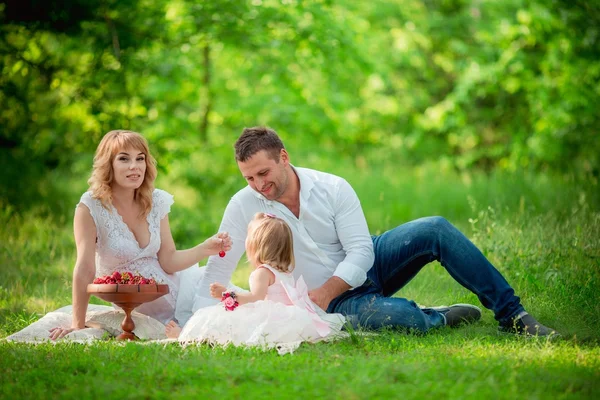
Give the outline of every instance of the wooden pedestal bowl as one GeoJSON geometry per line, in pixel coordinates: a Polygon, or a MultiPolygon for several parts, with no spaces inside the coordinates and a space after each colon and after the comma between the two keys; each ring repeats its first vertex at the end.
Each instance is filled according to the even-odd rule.
{"type": "Polygon", "coordinates": [[[170,292],[167,284],[139,284],[135,285],[125,284],[88,284],[87,289],[87,293],[95,296],[105,301],[113,303],[123,309],[125,313],[125,317],[121,325],[123,332],[115,339],[120,340],[137,340],[137,338],[133,333],[135,326],[133,319],[131,317],[131,312],[141,304],[155,300],[170,292]]]}

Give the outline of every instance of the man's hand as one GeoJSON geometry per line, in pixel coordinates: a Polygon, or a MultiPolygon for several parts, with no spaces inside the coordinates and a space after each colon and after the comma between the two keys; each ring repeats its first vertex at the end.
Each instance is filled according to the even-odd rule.
{"type": "Polygon", "coordinates": [[[340,278],[333,276],[328,280],[320,287],[313,290],[309,291],[309,298],[317,305],[326,312],[329,305],[333,299],[351,288],[345,281],[340,278]]]}
{"type": "Polygon", "coordinates": [[[223,291],[224,293],[227,289],[225,286],[219,283],[212,283],[210,286],[210,293],[211,297],[215,298],[220,300],[222,297],[223,291]]]}
{"type": "Polygon", "coordinates": [[[323,286],[320,287],[309,292],[309,298],[318,306],[323,310],[326,311],[331,301],[334,297],[331,296],[323,286]]]}

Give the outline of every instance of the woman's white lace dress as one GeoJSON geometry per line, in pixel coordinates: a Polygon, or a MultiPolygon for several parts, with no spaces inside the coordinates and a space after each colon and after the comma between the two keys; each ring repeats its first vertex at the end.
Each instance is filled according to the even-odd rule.
{"type": "Polygon", "coordinates": [[[222,304],[199,309],[189,320],[182,330],[178,339],[181,343],[202,342],[220,345],[251,346],[267,349],[276,348],[280,354],[292,352],[303,342],[314,342],[333,337],[339,333],[345,320],[341,314],[326,314],[308,298],[308,289],[302,277],[296,282],[291,274],[280,272],[267,265],[263,265],[275,274],[275,283],[269,286],[265,300],[244,304],[231,311],[227,311],[222,304]]]}
{"type": "MultiPolygon", "coordinates": [[[[173,196],[163,190],[154,189],[152,208],[147,217],[150,234],[150,242],[142,249],[133,234],[114,207],[108,209],[104,208],[99,200],[92,198],[90,191],[83,194],[79,203],[88,207],[96,226],[97,235],[96,254],[96,277],[112,274],[115,271],[137,273],[169,286],[169,293],[156,300],[137,307],[133,315],[136,326],[134,332],[139,338],[157,339],[164,338],[164,324],[180,314],[188,316],[179,318],[183,323],[191,314],[194,292],[198,281],[202,278],[203,269],[195,266],[175,274],[166,274],[158,262],[158,253],[161,244],[160,235],[160,221],[168,214],[173,203],[173,196]]],[[[120,324],[123,319],[123,313],[120,308],[95,305],[89,305],[85,323],[89,328],[73,332],[65,337],[75,341],[86,341],[100,338],[107,332],[114,335],[120,331],[120,324]]],[[[33,342],[48,340],[49,330],[54,327],[71,327],[72,312],[71,305],[49,313],[21,331],[9,336],[6,340],[33,342]]]]}
{"type": "Polygon", "coordinates": [[[155,189],[152,196],[152,207],[147,217],[150,236],[150,240],[146,247],[142,248],[127,225],[114,207],[108,209],[102,206],[100,200],[92,198],[91,193],[86,191],[81,198],[80,203],[88,207],[96,226],[97,233],[96,256],[96,277],[110,275],[115,271],[124,272],[129,271],[134,275],[138,273],[147,278],[153,278],[159,283],[167,284],[170,290],[168,294],[152,302],[144,304],[135,309],[140,313],[145,314],[165,323],[174,317],[179,288],[179,276],[175,274],[166,274],[158,262],[158,253],[161,244],[160,235],[160,222],[170,211],[170,207],[174,203],[172,195],[160,189],[155,189]]]}

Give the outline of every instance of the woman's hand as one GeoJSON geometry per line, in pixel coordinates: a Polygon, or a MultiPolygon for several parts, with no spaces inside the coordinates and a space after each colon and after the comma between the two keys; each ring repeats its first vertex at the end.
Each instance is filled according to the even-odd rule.
{"type": "Polygon", "coordinates": [[[49,330],[50,333],[49,338],[52,340],[56,340],[62,338],[72,332],[78,330],[78,328],[64,328],[56,327],[49,330]]]}
{"type": "Polygon", "coordinates": [[[203,243],[204,251],[206,252],[207,256],[219,254],[220,250],[226,252],[230,250],[232,246],[232,242],[230,237],[227,232],[222,232],[209,238],[203,243]]]}
{"type": "Polygon", "coordinates": [[[210,294],[212,297],[220,300],[222,297],[223,292],[227,292],[227,288],[223,285],[219,283],[212,283],[210,286],[210,294]]]}

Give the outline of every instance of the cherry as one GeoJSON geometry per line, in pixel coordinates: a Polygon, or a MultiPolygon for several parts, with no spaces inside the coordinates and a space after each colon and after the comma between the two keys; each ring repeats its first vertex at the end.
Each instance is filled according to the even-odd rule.
{"type": "Polygon", "coordinates": [[[225,251],[221,250],[219,253],[219,255],[221,258],[225,257],[226,254],[225,251]]]}

